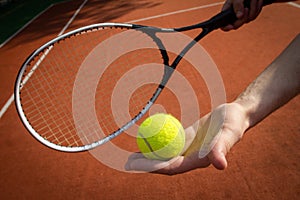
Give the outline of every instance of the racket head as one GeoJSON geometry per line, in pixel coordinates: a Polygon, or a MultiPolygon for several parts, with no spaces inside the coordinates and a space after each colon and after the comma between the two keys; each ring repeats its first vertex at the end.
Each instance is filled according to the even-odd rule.
{"type": "MultiPolygon", "coordinates": [[[[158,39],[151,36],[141,27],[138,28],[131,24],[111,23],[103,23],[84,27],[67,33],[52,40],[39,48],[28,57],[22,66],[17,77],[14,90],[16,107],[22,122],[30,133],[41,143],[56,150],[68,152],[78,152],[92,149],[112,139],[135,124],[146,113],[160,93],[163,88],[160,84],[166,70],[165,65],[168,59],[163,46],[158,39]],[[155,81],[149,81],[149,84],[142,85],[142,89],[135,91],[133,87],[127,91],[123,87],[119,87],[119,92],[129,93],[130,101],[126,102],[131,105],[134,109],[122,109],[113,113],[109,110],[112,106],[111,97],[118,82],[129,71],[135,71],[136,65],[151,68],[147,64],[151,63],[155,70],[147,70],[147,77],[156,77],[155,81]],[[122,49],[118,51],[127,55],[114,55],[113,61],[110,63],[111,56],[116,50],[113,45],[125,46],[126,50],[122,49]],[[118,40],[128,33],[133,34],[129,38],[134,38],[135,42],[123,40],[118,40]],[[101,60],[104,67],[94,65],[90,67],[91,63],[101,60]],[[118,34],[119,39],[113,39],[114,44],[105,43],[118,34]],[[135,44],[129,50],[126,44],[135,44]],[[145,37],[148,42],[145,49],[145,37]],[[101,49],[104,42],[106,49],[101,49]],[[105,56],[106,50],[111,51],[105,56]],[[94,106],[88,106],[92,102],[94,106]],[[117,116],[118,122],[114,122],[117,116]]],[[[134,82],[140,85],[141,77],[134,82]]],[[[134,81],[127,78],[127,82],[134,81]]],[[[118,105],[122,108],[125,105],[118,105]]]]}

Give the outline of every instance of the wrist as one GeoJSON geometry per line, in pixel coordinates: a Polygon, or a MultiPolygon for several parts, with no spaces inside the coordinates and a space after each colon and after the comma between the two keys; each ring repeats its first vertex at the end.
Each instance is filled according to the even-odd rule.
{"type": "Polygon", "coordinates": [[[238,97],[233,103],[235,104],[242,114],[244,119],[244,129],[246,130],[252,127],[256,124],[255,119],[255,113],[256,107],[254,101],[255,103],[255,101],[254,97],[253,99],[249,98],[250,97],[245,98],[241,96],[242,97],[238,97]]]}

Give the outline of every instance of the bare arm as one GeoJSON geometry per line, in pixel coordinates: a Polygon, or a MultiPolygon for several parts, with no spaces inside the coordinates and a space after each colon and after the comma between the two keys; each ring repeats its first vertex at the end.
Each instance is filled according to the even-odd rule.
{"type": "Polygon", "coordinates": [[[300,92],[300,52],[299,54],[300,46],[300,33],[287,48],[274,60],[272,64],[261,73],[235,101],[244,107],[249,118],[249,128],[255,125],[269,114],[286,103],[300,92]]]}
{"type": "Polygon", "coordinates": [[[193,136],[188,139],[188,147],[185,154],[176,158],[170,162],[166,162],[154,160],[149,160],[145,158],[140,154],[135,154],[129,158],[127,165],[127,170],[148,171],[154,171],[158,173],[173,175],[199,168],[203,168],[212,164],[218,169],[225,169],[227,165],[226,155],[230,150],[243,136],[247,129],[254,126],[271,113],[300,93],[300,35],[298,35],[286,49],[260,74],[234,102],[221,105],[195,123],[201,125],[192,126],[186,129],[187,136],[193,136]],[[199,156],[202,149],[203,139],[205,135],[211,136],[213,141],[214,135],[218,135],[220,133],[217,141],[213,147],[204,158],[199,156]],[[225,120],[217,120],[223,118],[225,120]],[[222,121],[222,126],[219,125],[222,121]],[[220,129],[215,127],[221,127],[220,129]]]}

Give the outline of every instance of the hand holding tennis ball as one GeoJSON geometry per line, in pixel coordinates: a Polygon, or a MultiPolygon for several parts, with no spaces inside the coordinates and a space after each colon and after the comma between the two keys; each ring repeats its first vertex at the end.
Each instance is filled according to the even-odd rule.
{"type": "Polygon", "coordinates": [[[238,103],[227,103],[219,106],[199,120],[195,121],[194,124],[185,129],[185,143],[184,154],[167,161],[146,159],[141,153],[134,153],[129,157],[125,167],[129,171],[152,172],[164,174],[173,175],[186,172],[195,169],[208,167],[211,163],[213,165],[218,169],[225,169],[227,165],[226,155],[233,146],[235,144],[241,139],[245,130],[243,126],[245,125],[246,116],[244,111],[238,103]]]}
{"type": "Polygon", "coordinates": [[[140,150],[146,158],[150,159],[161,160],[168,160],[181,154],[185,145],[185,133],[183,128],[180,122],[176,118],[169,114],[159,113],[147,118],[140,126],[138,131],[137,142],[138,146],[140,150]]]}

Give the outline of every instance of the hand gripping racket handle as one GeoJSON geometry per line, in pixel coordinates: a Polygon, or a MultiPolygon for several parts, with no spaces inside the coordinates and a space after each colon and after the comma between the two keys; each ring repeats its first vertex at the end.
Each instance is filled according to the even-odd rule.
{"type": "MultiPolygon", "coordinates": [[[[207,28],[210,31],[223,27],[236,21],[237,19],[236,15],[232,6],[231,8],[220,12],[220,13],[216,15],[209,20],[203,23],[199,24],[198,25],[203,28],[207,28]]],[[[268,5],[274,2],[276,0],[264,0],[263,5],[263,6],[268,5]]],[[[245,0],[244,2],[244,6],[248,8],[250,8],[250,0],[245,0]]]]}

